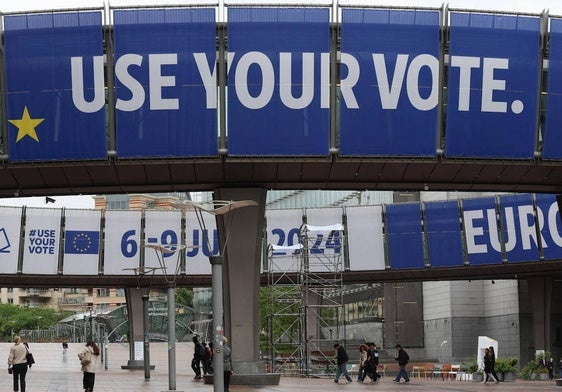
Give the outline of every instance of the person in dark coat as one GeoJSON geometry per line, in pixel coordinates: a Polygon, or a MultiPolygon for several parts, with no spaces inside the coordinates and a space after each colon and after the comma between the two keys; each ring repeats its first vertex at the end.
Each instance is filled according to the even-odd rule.
{"type": "Polygon", "coordinates": [[[352,382],[352,379],[348,373],[347,368],[347,362],[350,360],[347,353],[343,346],[338,343],[334,344],[334,348],[336,351],[337,366],[336,371],[334,382],[337,384],[342,373],[348,382],[352,382]]]}
{"type": "Polygon", "coordinates": [[[488,377],[492,377],[493,380],[494,378],[495,384],[499,382],[497,378],[494,373],[495,373],[494,369],[495,360],[495,356],[493,359],[492,354],[492,353],[489,348],[485,348],[485,354],[483,359],[484,363],[484,379],[482,383],[486,384],[488,380],[488,377]]]}
{"type": "Polygon", "coordinates": [[[191,367],[195,374],[194,380],[198,380],[201,379],[201,362],[204,358],[204,348],[198,340],[198,336],[193,336],[192,340],[194,344],[194,351],[193,358],[191,363],[191,367]]]}
{"type": "Polygon", "coordinates": [[[406,351],[402,347],[399,343],[395,348],[398,350],[397,355],[395,359],[399,363],[400,369],[396,377],[393,381],[399,383],[401,378],[403,377],[406,383],[411,382],[406,368],[409,360],[409,356],[406,351]]]}
{"type": "Polygon", "coordinates": [[[233,370],[231,356],[231,349],[227,346],[228,340],[227,338],[223,336],[223,372],[224,376],[223,380],[224,392],[229,392],[230,381],[233,370]]]}

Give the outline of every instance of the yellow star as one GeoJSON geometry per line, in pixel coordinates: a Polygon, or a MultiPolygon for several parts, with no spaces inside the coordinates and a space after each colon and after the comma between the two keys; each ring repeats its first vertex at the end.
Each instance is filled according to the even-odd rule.
{"type": "Polygon", "coordinates": [[[35,141],[40,142],[35,129],[38,125],[44,121],[44,118],[38,119],[32,119],[29,114],[27,107],[28,106],[24,106],[24,110],[21,119],[17,120],[7,120],[11,123],[17,127],[18,131],[16,139],[16,143],[20,141],[23,137],[28,136],[35,140],[35,141]]]}

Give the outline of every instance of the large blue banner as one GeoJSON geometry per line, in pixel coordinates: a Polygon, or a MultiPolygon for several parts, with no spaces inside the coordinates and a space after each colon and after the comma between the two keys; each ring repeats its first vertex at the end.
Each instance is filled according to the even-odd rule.
{"type": "Polygon", "coordinates": [[[468,254],[469,264],[475,265],[501,263],[503,259],[502,252],[502,237],[500,234],[500,228],[496,218],[496,198],[484,198],[482,199],[473,199],[463,200],[462,204],[464,231],[466,242],[466,249],[468,254]]]}
{"type": "Polygon", "coordinates": [[[543,157],[547,159],[562,159],[562,51],[562,19],[550,18],[550,24],[549,47],[549,61],[548,84],[547,106],[543,152],[543,157]]]}
{"type": "Polygon", "coordinates": [[[106,157],[107,145],[105,133],[105,100],[101,12],[72,12],[5,16],[5,58],[7,82],[7,104],[9,159],[13,161],[102,159],[106,157]]]}
{"type": "Polygon", "coordinates": [[[500,208],[502,220],[503,238],[505,249],[506,257],[509,262],[524,262],[537,261],[539,258],[538,250],[537,231],[533,202],[531,194],[523,194],[519,195],[504,195],[500,197],[500,208]]]}
{"type": "Polygon", "coordinates": [[[376,10],[343,8],[340,103],[341,110],[340,155],[389,155],[434,156],[436,151],[439,81],[439,11],[376,10]]]}
{"type": "Polygon", "coordinates": [[[450,157],[515,158],[532,158],[534,154],[537,117],[540,59],[539,17],[533,17],[463,13],[451,12],[449,75],[446,138],[446,155],[450,157]]]}
{"type": "Polygon", "coordinates": [[[539,225],[541,237],[542,254],[545,260],[558,260],[562,259],[562,224],[559,210],[555,195],[541,194],[536,195],[537,218],[539,225]]]}
{"type": "Polygon", "coordinates": [[[426,232],[429,261],[430,267],[447,267],[460,266],[464,265],[462,237],[459,223],[460,215],[459,202],[455,200],[451,201],[433,202],[424,204],[424,218],[426,232]]]}
{"type": "Polygon", "coordinates": [[[215,9],[159,9],[155,10],[118,10],[114,12],[115,67],[117,152],[119,157],[174,157],[213,156],[218,154],[217,143],[218,136],[217,125],[216,38],[215,9]]]}
{"type": "Polygon", "coordinates": [[[229,53],[228,98],[228,154],[232,156],[273,155],[298,156],[327,156],[329,149],[329,9],[267,8],[228,8],[228,49],[229,53]]]}
{"type": "Polygon", "coordinates": [[[391,269],[406,269],[425,268],[423,238],[421,220],[421,211],[419,202],[410,204],[394,204],[386,206],[386,228],[388,256],[389,262],[391,269]]]}

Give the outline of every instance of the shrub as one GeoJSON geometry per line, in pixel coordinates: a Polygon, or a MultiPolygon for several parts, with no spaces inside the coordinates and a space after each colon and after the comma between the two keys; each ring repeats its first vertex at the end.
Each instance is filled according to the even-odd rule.
{"type": "Polygon", "coordinates": [[[495,371],[503,373],[507,372],[511,372],[515,373],[517,371],[516,367],[517,363],[517,358],[516,358],[510,357],[512,358],[500,358],[496,359],[495,367],[495,371]]]}

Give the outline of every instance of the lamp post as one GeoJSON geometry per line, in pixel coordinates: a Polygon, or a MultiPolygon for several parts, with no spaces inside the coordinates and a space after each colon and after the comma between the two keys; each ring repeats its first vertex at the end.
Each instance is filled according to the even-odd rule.
{"type": "Polygon", "coordinates": [[[165,245],[155,244],[146,244],[145,246],[155,250],[156,256],[166,282],[167,286],[168,325],[168,373],[169,391],[176,391],[176,348],[175,344],[176,336],[175,326],[176,322],[175,311],[175,296],[176,278],[179,273],[181,256],[181,251],[186,248],[184,245],[170,244],[165,245]],[[177,259],[173,275],[168,274],[166,264],[164,261],[164,254],[172,254],[177,252],[177,259]]]}
{"type": "MultiPolygon", "coordinates": [[[[221,247],[219,255],[215,256],[209,256],[209,260],[212,268],[212,288],[213,322],[213,388],[214,392],[224,392],[224,373],[223,352],[222,348],[223,344],[224,328],[222,274],[222,269],[224,261],[224,255],[230,232],[230,225],[232,221],[230,212],[238,208],[257,205],[257,203],[250,200],[234,201],[228,201],[215,200],[205,203],[198,203],[191,201],[185,201],[182,203],[174,203],[173,207],[186,211],[193,211],[197,217],[198,223],[202,233],[208,232],[203,216],[204,212],[216,216],[223,216],[225,233],[225,240],[221,247]]],[[[207,249],[212,249],[208,236],[201,241],[207,241],[207,249]]]]}

